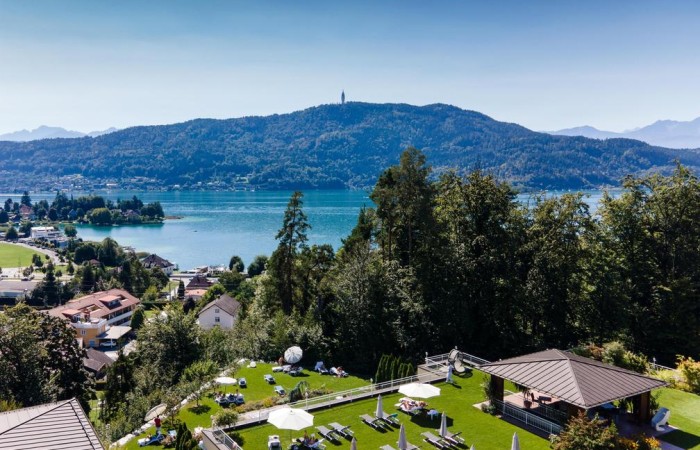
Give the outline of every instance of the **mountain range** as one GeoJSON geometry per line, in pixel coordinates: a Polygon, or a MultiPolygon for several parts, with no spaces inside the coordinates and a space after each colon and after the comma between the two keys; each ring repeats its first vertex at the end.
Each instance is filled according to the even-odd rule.
{"type": "Polygon", "coordinates": [[[63,177],[79,175],[88,180],[100,180],[124,184],[136,180],[146,180],[157,188],[211,186],[230,188],[243,180],[251,186],[264,189],[318,189],[363,188],[372,186],[383,169],[398,162],[400,153],[410,145],[421,149],[437,175],[452,168],[462,172],[479,168],[523,189],[576,189],[615,186],[628,174],[638,175],[656,171],[669,172],[677,160],[694,169],[700,168],[700,150],[677,150],[653,146],[637,140],[625,139],[598,140],[581,137],[556,136],[532,131],[519,125],[497,121],[483,114],[443,104],[422,106],[351,102],[344,104],[322,105],[287,114],[219,120],[199,119],[169,125],[132,127],[93,138],[47,139],[28,142],[0,142],[0,184],[9,189],[23,183],[35,189],[50,189],[63,177]]]}
{"type": "Polygon", "coordinates": [[[680,149],[687,148],[700,148],[700,117],[690,121],[659,120],[652,124],[639,128],[622,132],[615,132],[600,130],[590,126],[584,126],[565,129],[549,132],[551,134],[569,136],[582,136],[597,139],[624,138],[639,140],[654,145],[670,148],[680,149]]]}
{"type": "Polygon", "coordinates": [[[31,131],[26,129],[4,134],[0,134],[0,141],[26,142],[35,140],[59,138],[73,138],[89,136],[90,137],[96,137],[116,131],[118,130],[113,127],[106,130],[98,131],[93,131],[88,133],[84,133],[76,131],[67,130],[63,128],[47,126],[42,125],[31,131]]]}

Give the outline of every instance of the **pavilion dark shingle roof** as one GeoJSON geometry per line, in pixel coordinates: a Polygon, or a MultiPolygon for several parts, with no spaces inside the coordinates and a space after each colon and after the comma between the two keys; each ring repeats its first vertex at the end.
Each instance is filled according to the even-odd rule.
{"type": "Polygon", "coordinates": [[[479,369],[485,372],[552,396],[574,405],[588,409],[616,400],[629,397],[665,386],[665,382],[634,372],[560,350],[553,349],[481,365],[479,369]]]}
{"type": "Polygon", "coordinates": [[[91,424],[76,399],[73,399],[0,413],[0,449],[26,450],[63,450],[104,450],[91,424]]]}

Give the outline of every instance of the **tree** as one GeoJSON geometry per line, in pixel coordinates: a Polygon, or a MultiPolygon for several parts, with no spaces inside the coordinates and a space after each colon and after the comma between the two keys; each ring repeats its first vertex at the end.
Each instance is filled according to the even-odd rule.
{"type": "Polygon", "coordinates": [[[7,212],[3,209],[4,210],[0,210],[0,223],[7,223],[9,220],[9,216],[7,212]]]}
{"type": "Polygon", "coordinates": [[[86,396],[92,388],[83,365],[85,353],[76,340],[74,330],[66,325],[62,319],[37,312],[27,305],[22,303],[8,309],[0,317],[0,352],[3,356],[0,360],[0,398],[16,401],[25,407],[77,397],[88,411],[86,396]]]}
{"type": "Polygon", "coordinates": [[[307,237],[306,232],[310,227],[303,209],[302,192],[296,191],[292,195],[285,211],[282,227],[276,235],[276,239],[280,241],[268,264],[268,268],[274,291],[281,304],[282,310],[287,314],[291,313],[293,302],[294,281],[293,277],[294,265],[298,251],[306,246],[307,237]]]}
{"type": "Polygon", "coordinates": [[[143,324],[145,319],[145,316],[143,308],[139,307],[133,313],[131,317],[130,324],[133,332],[137,332],[143,324]]]}
{"type": "Polygon", "coordinates": [[[127,398],[127,394],[132,390],[135,383],[134,376],[134,365],[131,358],[120,351],[117,360],[107,370],[107,375],[105,389],[105,406],[103,412],[105,416],[103,420],[109,421],[124,403],[127,398]]]}
{"type": "Polygon", "coordinates": [[[188,428],[185,422],[181,421],[178,426],[177,429],[175,445],[175,450],[195,450],[199,448],[196,440],[194,440],[191,432],[188,428]]]}
{"type": "Polygon", "coordinates": [[[164,217],[164,213],[160,202],[154,202],[146,205],[142,207],[140,211],[141,215],[154,219],[160,219],[164,217]]]}
{"type": "Polygon", "coordinates": [[[112,215],[109,209],[105,208],[96,208],[89,212],[88,220],[91,224],[98,225],[112,225],[112,215]]]}
{"type": "Polygon", "coordinates": [[[617,431],[614,424],[608,426],[606,422],[596,417],[592,419],[587,418],[584,412],[580,412],[577,416],[570,419],[564,431],[552,439],[551,446],[551,450],[605,450],[609,449],[613,450],[617,448],[617,431]]]}
{"type": "Polygon", "coordinates": [[[31,199],[29,195],[28,191],[24,191],[19,204],[31,207],[32,205],[31,199]]]}
{"type": "Polygon", "coordinates": [[[81,271],[81,281],[80,288],[81,292],[88,293],[93,292],[96,285],[96,278],[92,268],[90,265],[85,265],[81,271]]]}
{"type": "Polygon", "coordinates": [[[4,211],[8,213],[12,211],[13,209],[13,202],[11,198],[8,198],[4,203],[4,208],[3,206],[4,211]]]}
{"type": "Polygon", "coordinates": [[[75,238],[77,235],[77,230],[75,226],[71,224],[67,224],[64,228],[64,234],[69,238],[75,238]]]}
{"type": "Polygon", "coordinates": [[[177,297],[178,295],[178,300],[184,300],[185,294],[185,285],[183,281],[181,280],[180,279],[178,286],[177,297]]]}
{"type": "Polygon", "coordinates": [[[17,230],[13,227],[15,226],[10,226],[7,231],[5,237],[6,240],[10,241],[14,241],[20,238],[19,237],[17,230]]]}
{"type": "Polygon", "coordinates": [[[235,255],[233,256],[232,256],[229,262],[229,270],[238,272],[239,273],[243,273],[245,268],[243,261],[240,256],[236,255],[235,255]]]}
{"type": "Polygon", "coordinates": [[[68,264],[66,270],[68,274],[72,276],[74,274],[75,270],[75,268],[72,262],[73,261],[68,261],[68,264]]]}
{"type": "Polygon", "coordinates": [[[37,286],[33,294],[34,298],[40,298],[45,308],[46,306],[53,305],[57,305],[61,303],[61,287],[57,282],[53,265],[50,261],[46,266],[44,279],[37,286]]]}
{"type": "Polygon", "coordinates": [[[193,363],[185,369],[182,376],[183,381],[191,384],[192,389],[191,389],[196,401],[196,406],[199,406],[200,399],[204,392],[201,388],[206,383],[216,374],[217,368],[213,362],[209,360],[203,360],[201,361],[197,361],[193,363]]]}
{"type": "Polygon", "coordinates": [[[254,259],[250,264],[248,268],[248,276],[253,277],[259,275],[264,271],[268,260],[268,257],[264,255],[257,255],[254,259]]]}
{"type": "Polygon", "coordinates": [[[229,272],[225,272],[220,275],[218,279],[219,283],[224,287],[226,291],[232,294],[235,294],[239,287],[245,280],[245,276],[241,273],[237,271],[231,271],[229,272]]]}

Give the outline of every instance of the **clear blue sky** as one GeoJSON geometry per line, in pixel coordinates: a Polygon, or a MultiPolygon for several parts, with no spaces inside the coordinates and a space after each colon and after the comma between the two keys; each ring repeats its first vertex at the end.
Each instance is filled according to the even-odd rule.
{"type": "Polygon", "coordinates": [[[223,118],[288,112],[338,100],[342,88],[350,100],[373,102],[403,102],[420,105],[441,102],[482,112],[499,120],[516,122],[541,131],[586,124],[617,131],[663,119],[689,120],[700,115],[700,2],[554,0],[497,2],[447,1],[250,1],[84,1],[0,0],[0,133],[46,124],[84,131],[135,125],[171,123],[198,117],[223,118]]]}

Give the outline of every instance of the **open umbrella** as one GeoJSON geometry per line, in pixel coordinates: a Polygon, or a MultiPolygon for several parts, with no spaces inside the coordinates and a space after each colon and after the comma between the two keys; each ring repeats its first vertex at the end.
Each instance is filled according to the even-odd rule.
{"type": "Polygon", "coordinates": [[[297,346],[292,346],[285,351],[284,355],[284,359],[287,363],[292,364],[298,363],[302,359],[303,353],[302,349],[297,346]]]}
{"type": "Polygon", "coordinates": [[[403,385],[399,388],[399,392],[409,397],[428,398],[440,395],[440,389],[432,385],[424,383],[412,383],[403,385]]]}
{"type": "Polygon", "coordinates": [[[350,450],[357,450],[357,441],[355,437],[353,437],[351,443],[350,450]]]}
{"type": "Polygon", "coordinates": [[[517,432],[515,432],[513,436],[511,450],[520,450],[519,438],[518,437],[517,432]]]}
{"type": "Polygon", "coordinates": [[[269,413],[268,422],[280,429],[293,430],[299,430],[313,426],[313,415],[301,409],[286,408],[282,408],[269,413]]]}
{"type": "Polygon", "coordinates": [[[441,418],[441,423],[439,431],[440,436],[442,437],[446,437],[447,433],[447,417],[445,413],[443,411],[441,418]]]}
{"type": "Polygon", "coordinates": [[[234,385],[238,382],[235,378],[223,376],[221,377],[217,377],[214,381],[219,384],[226,385],[234,385]]]}
{"type": "Polygon", "coordinates": [[[381,395],[378,395],[377,400],[377,407],[375,412],[375,416],[380,419],[383,419],[383,403],[381,395]]]}
{"type": "Polygon", "coordinates": [[[149,421],[155,419],[155,417],[162,414],[166,411],[167,405],[166,406],[165,402],[154,407],[147,412],[145,416],[145,421],[149,421]]]}
{"type": "Polygon", "coordinates": [[[401,424],[397,444],[399,450],[407,450],[408,446],[405,429],[403,424],[401,424]]]}

